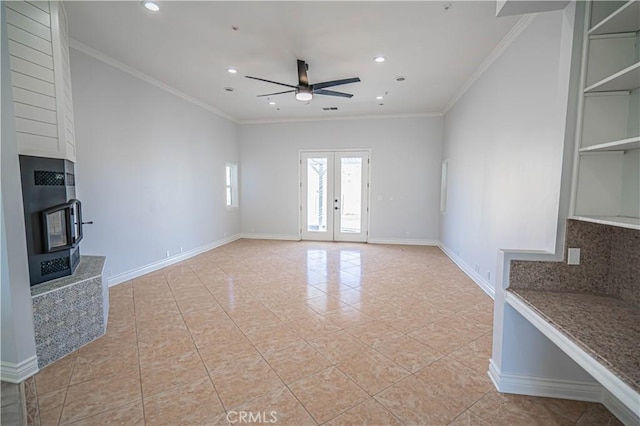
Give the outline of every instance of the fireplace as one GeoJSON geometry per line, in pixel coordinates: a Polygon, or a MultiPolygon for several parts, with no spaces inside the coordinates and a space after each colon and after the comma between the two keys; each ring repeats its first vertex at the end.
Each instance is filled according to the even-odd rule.
{"type": "Polygon", "coordinates": [[[82,222],[81,203],[76,199],[74,165],[67,160],[20,155],[20,164],[30,280],[31,286],[69,275],[73,273],[80,259],[79,243],[82,238],[82,222]]]}

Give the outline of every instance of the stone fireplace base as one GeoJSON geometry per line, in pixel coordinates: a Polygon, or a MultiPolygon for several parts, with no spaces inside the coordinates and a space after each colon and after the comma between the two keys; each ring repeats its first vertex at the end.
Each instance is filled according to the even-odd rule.
{"type": "Polygon", "coordinates": [[[76,272],[71,275],[31,287],[36,345],[36,352],[40,369],[72,352],[105,334],[109,307],[107,284],[102,275],[106,258],[99,256],[81,256],[76,272]]]}

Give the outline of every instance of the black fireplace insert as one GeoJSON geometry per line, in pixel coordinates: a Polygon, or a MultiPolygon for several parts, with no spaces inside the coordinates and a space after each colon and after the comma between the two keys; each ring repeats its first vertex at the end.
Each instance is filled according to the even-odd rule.
{"type": "Polygon", "coordinates": [[[30,279],[31,286],[72,274],[80,260],[79,242],[82,238],[82,214],[81,203],[76,199],[74,165],[67,160],[20,155],[20,163],[30,279]]]}

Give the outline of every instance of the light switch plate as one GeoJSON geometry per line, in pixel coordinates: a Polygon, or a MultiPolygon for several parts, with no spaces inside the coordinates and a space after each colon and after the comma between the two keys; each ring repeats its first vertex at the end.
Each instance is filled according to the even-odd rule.
{"type": "Polygon", "coordinates": [[[580,263],[580,248],[569,248],[568,251],[567,259],[567,263],[570,265],[579,265],[580,263]]]}

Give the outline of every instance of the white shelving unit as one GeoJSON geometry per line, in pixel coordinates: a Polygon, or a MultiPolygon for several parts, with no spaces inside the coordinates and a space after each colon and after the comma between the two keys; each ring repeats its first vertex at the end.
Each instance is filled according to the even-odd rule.
{"type": "Polygon", "coordinates": [[[589,36],[625,32],[636,32],[640,26],[640,3],[632,0],[628,2],[595,25],[587,32],[589,36]]]}
{"type": "Polygon", "coordinates": [[[623,91],[637,89],[640,81],[640,61],[586,88],[585,93],[616,91],[623,91]]]}
{"type": "Polygon", "coordinates": [[[583,61],[583,95],[580,105],[581,114],[576,156],[573,202],[571,215],[573,219],[636,229],[640,229],[640,6],[639,0],[624,2],[592,1],[588,8],[583,61]]]}
{"type": "Polygon", "coordinates": [[[569,218],[588,222],[621,227],[633,229],[640,229],[640,219],[631,217],[613,216],[608,217],[606,216],[573,216],[569,218]]]}
{"type": "Polygon", "coordinates": [[[640,136],[636,136],[636,137],[594,145],[582,148],[580,148],[580,152],[587,152],[610,151],[622,151],[638,149],[640,148],[640,136]]]}

